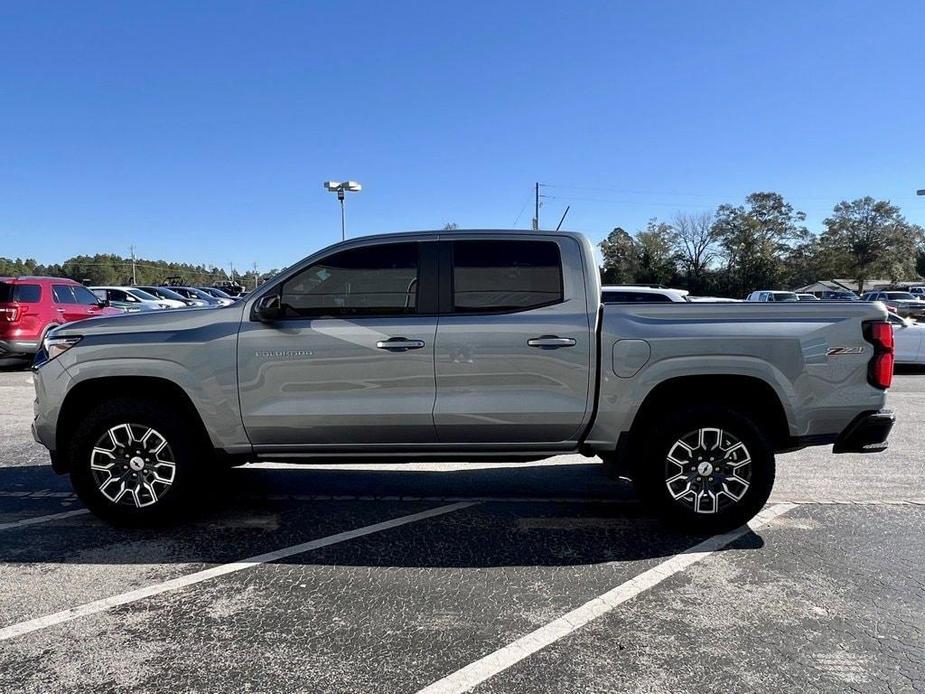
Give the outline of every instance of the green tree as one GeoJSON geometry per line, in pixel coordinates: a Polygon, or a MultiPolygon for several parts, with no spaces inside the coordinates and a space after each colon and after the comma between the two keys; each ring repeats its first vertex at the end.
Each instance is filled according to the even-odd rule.
{"type": "Polygon", "coordinates": [[[639,270],[639,259],[635,242],[630,234],[620,227],[615,227],[606,238],[599,245],[603,259],[603,264],[601,269],[602,283],[607,284],[624,284],[636,282],[636,277],[639,270]]]}
{"type": "Polygon", "coordinates": [[[912,278],[915,274],[917,252],[921,248],[925,235],[921,227],[909,223],[900,212],[899,208],[887,201],[866,196],[849,202],[843,201],[834,206],[832,215],[824,220],[825,230],[821,241],[834,252],[842,255],[846,265],[846,274],[857,280],[861,292],[864,288],[864,284],[869,278],[878,274],[885,274],[893,281],[912,278]]]}
{"type": "Polygon", "coordinates": [[[716,212],[714,230],[725,260],[729,292],[743,294],[759,288],[772,288],[780,284],[784,259],[798,243],[807,239],[810,234],[802,223],[805,219],[805,213],[797,211],[776,192],[755,192],[746,197],[746,206],[721,205],[716,212]]]}
{"type": "Polygon", "coordinates": [[[635,243],[639,268],[636,275],[636,282],[659,284],[671,284],[677,274],[678,256],[675,250],[675,232],[671,225],[652,218],[648,223],[646,229],[637,233],[635,239],[635,243]]]}

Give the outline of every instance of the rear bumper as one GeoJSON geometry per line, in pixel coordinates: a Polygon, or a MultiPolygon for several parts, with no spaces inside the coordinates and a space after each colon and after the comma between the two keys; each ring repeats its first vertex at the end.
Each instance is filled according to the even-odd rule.
{"type": "Polygon", "coordinates": [[[7,354],[33,354],[39,349],[39,341],[19,340],[0,340],[0,355],[7,354]]]}
{"type": "Polygon", "coordinates": [[[889,410],[863,413],[854,419],[837,438],[833,446],[833,453],[874,453],[883,451],[888,447],[887,439],[895,421],[895,414],[889,410]]]}

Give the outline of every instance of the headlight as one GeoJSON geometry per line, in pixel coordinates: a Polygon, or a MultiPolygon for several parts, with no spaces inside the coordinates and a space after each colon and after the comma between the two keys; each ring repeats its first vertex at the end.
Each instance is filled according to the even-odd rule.
{"type": "Polygon", "coordinates": [[[55,337],[47,336],[43,342],[43,347],[49,361],[61,355],[75,345],[82,339],[80,336],[62,337],[55,337]]]}

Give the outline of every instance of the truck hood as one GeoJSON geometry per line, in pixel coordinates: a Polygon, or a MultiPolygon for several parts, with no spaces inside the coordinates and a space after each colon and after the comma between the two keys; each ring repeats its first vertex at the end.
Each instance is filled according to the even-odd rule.
{"type": "Polygon", "coordinates": [[[231,306],[207,309],[199,308],[154,311],[95,318],[68,323],[53,330],[51,334],[57,337],[80,336],[85,337],[106,335],[111,336],[124,335],[129,342],[131,335],[147,333],[162,333],[166,339],[169,335],[221,324],[239,324],[243,313],[243,302],[237,302],[231,306]]]}

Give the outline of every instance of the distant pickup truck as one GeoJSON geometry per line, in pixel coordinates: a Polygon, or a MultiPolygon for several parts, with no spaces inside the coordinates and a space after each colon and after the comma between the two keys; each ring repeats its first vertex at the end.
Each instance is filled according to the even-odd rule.
{"type": "Polygon", "coordinates": [[[662,514],[692,530],[714,531],[736,526],[752,517],[768,500],[775,474],[775,453],[834,443],[834,453],[882,451],[894,417],[883,409],[893,367],[892,331],[883,305],[874,303],[603,304],[593,246],[582,235],[555,232],[453,231],[386,235],[350,240],[320,251],[287,269],[240,302],[210,311],[176,310],[84,321],[55,329],[35,359],[35,438],[50,450],[54,470],[69,473],[78,495],[91,510],[114,523],[135,524],[165,520],[197,501],[196,487],[221,468],[250,461],[528,461],[574,452],[601,458],[609,469],[631,477],[644,498],[662,514]]]}

